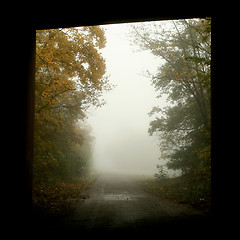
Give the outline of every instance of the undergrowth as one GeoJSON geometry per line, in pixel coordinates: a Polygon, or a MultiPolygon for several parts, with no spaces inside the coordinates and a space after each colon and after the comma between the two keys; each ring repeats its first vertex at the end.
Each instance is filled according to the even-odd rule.
{"type": "Polygon", "coordinates": [[[183,175],[178,177],[173,178],[151,179],[143,179],[139,180],[140,185],[142,186],[144,190],[151,193],[155,195],[172,201],[178,204],[183,204],[190,205],[195,208],[205,213],[209,213],[211,206],[211,186],[210,181],[204,180],[200,178],[202,177],[196,178],[196,176],[187,175],[183,175]]]}
{"type": "Polygon", "coordinates": [[[74,209],[78,201],[82,200],[83,202],[87,198],[89,198],[88,191],[97,178],[96,174],[91,176],[79,178],[75,178],[55,181],[53,180],[40,183],[34,183],[33,186],[32,198],[33,206],[33,211],[38,214],[43,215],[66,215],[71,213],[74,209]]]}

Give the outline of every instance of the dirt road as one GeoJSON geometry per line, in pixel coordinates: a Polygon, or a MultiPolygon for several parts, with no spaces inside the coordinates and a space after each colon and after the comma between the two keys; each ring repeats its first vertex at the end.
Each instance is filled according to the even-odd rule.
{"type": "Polygon", "coordinates": [[[58,221],[52,223],[49,227],[53,229],[64,229],[70,231],[77,231],[96,234],[103,233],[125,234],[126,232],[140,235],[152,233],[166,233],[170,235],[174,233],[183,235],[194,230],[200,233],[208,228],[209,224],[208,218],[202,215],[197,211],[156,197],[149,194],[142,190],[133,177],[121,175],[103,175],[98,178],[90,192],[88,198],[83,199],[79,202],[74,214],[58,221]]]}

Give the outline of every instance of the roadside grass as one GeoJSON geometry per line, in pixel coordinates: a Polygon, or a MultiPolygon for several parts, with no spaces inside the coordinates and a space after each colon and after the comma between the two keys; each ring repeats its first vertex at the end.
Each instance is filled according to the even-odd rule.
{"type": "Polygon", "coordinates": [[[165,178],[161,179],[151,178],[140,179],[139,182],[140,186],[146,191],[158,197],[163,197],[161,198],[167,199],[176,203],[181,204],[190,205],[195,208],[206,214],[210,212],[211,202],[211,185],[209,180],[200,179],[190,175],[183,175],[183,176],[172,178],[165,178]]]}
{"type": "Polygon", "coordinates": [[[83,200],[89,198],[88,191],[96,180],[98,176],[96,175],[91,175],[87,177],[83,177],[68,179],[60,181],[61,180],[54,181],[50,181],[43,183],[33,184],[32,200],[33,204],[33,209],[34,213],[42,215],[66,215],[71,214],[75,207],[78,201],[83,200]]]}

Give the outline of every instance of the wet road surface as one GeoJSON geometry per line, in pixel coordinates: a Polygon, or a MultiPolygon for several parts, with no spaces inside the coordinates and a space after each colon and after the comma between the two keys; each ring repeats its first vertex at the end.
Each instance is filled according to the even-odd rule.
{"type": "Polygon", "coordinates": [[[135,177],[120,175],[101,175],[95,183],[89,194],[89,198],[80,200],[73,214],[53,223],[49,223],[49,227],[53,230],[61,230],[93,234],[108,233],[141,235],[150,233],[154,234],[158,233],[171,235],[175,233],[184,235],[192,231],[196,231],[200,234],[209,227],[209,221],[208,217],[202,215],[197,211],[185,206],[175,204],[166,200],[161,199],[143,191],[134,178],[135,177]]]}

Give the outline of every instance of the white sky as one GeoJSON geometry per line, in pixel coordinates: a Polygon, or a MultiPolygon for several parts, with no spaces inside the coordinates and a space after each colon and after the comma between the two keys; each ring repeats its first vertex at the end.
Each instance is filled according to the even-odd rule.
{"type": "Polygon", "coordinates": [[[92,134],[95,138],[94,153],[94,168],[98,170],[120,171],[143,174],[153,174],[157,172],[156,164],[164,163],[158,159],[160,155],[158,144],[159,142],[157,138],[148,135],[148,130],[151,119],[148,114],[154,106],[165,106],[165,99],[157,99],[156,94],[149,78],[142,75],[147,70],[155,74],[157,67],[161,64],[161,60],[156,58],[149,51],[135,51],[140,48],[131,46],[132,42],[128,36],[130,24],[115,24],[113,25],[104,25],[105,32],[107,40],[107,45],[102,51],[102,56],[106,59],[107,75],[110,75],[110,80],[116,87],[111,91],[104,94],[104,99],[108,102],[104,106],[95,110],[91,110],[87,121],[92,127],[92,134]]]}

